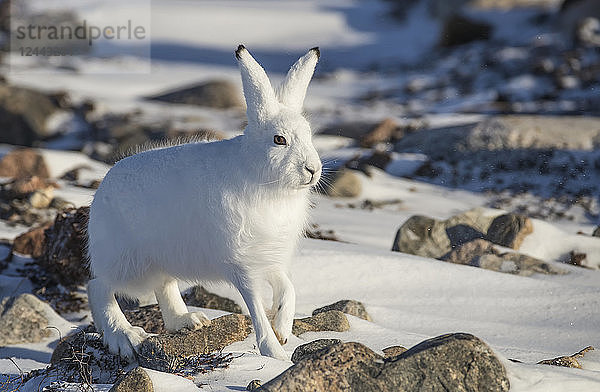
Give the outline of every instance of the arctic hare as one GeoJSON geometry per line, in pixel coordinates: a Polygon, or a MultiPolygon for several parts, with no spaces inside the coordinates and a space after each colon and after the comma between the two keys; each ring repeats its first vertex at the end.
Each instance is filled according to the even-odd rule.
{"type": "Polygon", "coordinates": [[[115,294],[137,297],[154,291],[167,329],[196,328],[211,323],[202,312],[188,312],[179,290],[177,279],[188,281],[229,281],[238,289],[249,309],[261,354],[281,359],[288,358],[280,344],[291,334],[295,305],[295,292],[288,275],[288,266],[307,219],[309,190],[320,179],[322,164],[311,140],[312,132],[301,112],[307,88],[320,55],[318,48],[313,48],[292,66],[279,89],[274,91],[265,72],[241,44],[235,52],[240,68],[247,109],[248,124],[242,135],[223,141],[186,144],[142,152],[119,161],[107,174],[97,191],[90,209],[88,251],[93,278],[88,285],[89,302],[96,328],[103,333],[105,343],[112,352],[128,358],[134,357],[136,347],[148,336],[142,328],[132,326],[125,318],[115,299],[115,294]],[[273,289],[274,325],[268,321],[258,289],[266,281],[273,289]]]}

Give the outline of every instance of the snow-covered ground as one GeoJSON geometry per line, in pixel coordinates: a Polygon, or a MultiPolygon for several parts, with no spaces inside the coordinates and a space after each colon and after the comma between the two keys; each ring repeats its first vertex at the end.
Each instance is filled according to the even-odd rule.
{"type": "MultiPolygon", "coordinates": [[[[151,10],[152,64],[150,73],[128,73],[146,65],[148,59],[131,56],[127,48],[114,47],[103,41],[99,52],[89,57],[56,59],[49,63],[16,58],[6,77],[10,83],[46,90],[67,90],[74,100],[94,99],[99,113],[127,113],[139,109],[147,121],[201,119],[202,126],[234,135],[244,121],[240,113],[146,101],[141,98],[174,88],[216,78],[231,80],[241,87],[232,52],[239,42],[247,45],[277,83],[289,65],[309,47],[320,46],[323,58],[307,95],[306,108],[315,130],[335,122],[379,121],[388,116],[403,124],[418,113],[432,127],[472,122],[480,118],[493,98],[492,84],[505,82],[496,74],[480,74],[472,93],[457,98],[452,86],[440,87],[445,99],[432,98],[426,87],[416,92],[417,100],[403,91],[407,82],[424,86],[444,83],[444,74],[464,65],[463,73],[475,73],[479,64],[468,62],[486,49],[474,44],[428,68],[413,68],[431,55],[440,29],[421,5],[411,9],[405,23],[398,23],[389,16],[390,3],[378,1],[215,1],[153,0],[151,10]],[[374,102],[360,99],[375,91],[391,97],[374,102]],[[75,67],[76,73],[58,65],[75,67]],[[103,58],[102,53],[120,54],[103,58]]],[[[333,337],[346,341],[358,341],[377,351],[392,345],[411,346],[427,338],[450,332],[469,332],[481,338],[493,348],[507,368],[512,391],[600,391],[600,351],[591,351],[581,361],[583,369],[569,369],[532,364],[540,360],[572,354],[589,345],[600,348],[600,271],[561,265],[570,274],[521,277],[389,251],[397,230],[411,215],[420,214],[442,219],[490,203],[490,195],[400,178],[413,172],[426,158],[418,154],[399,154],[386,172],[375,170],[372,177],[360,175],[364,191],[358,199],[333,199],[317,194],[311,220],[323,230],[333,230],[342,242],[303,239],[291,270],[297,293],[297,317],[307,316],[316,308],[345,298],[363,301],[374,322],[349,316],[351,328],[346,332],[311,332],[292,338],[284,347],[290,356],[296,346],[315,339],[333,337]],[[347,206],[365,200],[402,200],[397,204],[371,211],[347,206]]],[[[583,213],[576,221],[552,223],[534,220],[534,231],[524,242],[520,251],[553,263],[572,250],[586,253],[595,266],[600,265],[600,239],[575,234],[581,230],[589,235],[595,222],[583,213]]],[[[258,355],[253,334],[244,341],[228,346],[225,351],[244,355],[233,360],[229,368],[199,376],[194,382],[206,384],[202,389],[214,391],[241,390],[253,379],[269,380],[292,364],[258,355]]],[[[19,375],[15,363],[25,372],[46,366],[59,337],[57,330],[43,343],[0,347],[0,373],[19,375]]],[[[35,9],[68,6],[89,20],[101,20],[108,12],[132,14],[147,12],[150,1],[99,1],[32,0],[35,9]]],[[[517,61],[528,54],[521,45],[538,36],[540,41],[555,39],[545,30],[529,25],[525,31],[510,29],[510,13],[502,12],[491,19],[498,27],[495,38],[505,43],[507,49],[494,55],[502,62],[517,61]]],[[[77,166],[90,167],[81,172],[81,182],[101,178],[109,167],[79,153],[43,150],[54,178],[77,166]]],[[[324,159],[348,159],[358,152],[346,138],[316,135],[315,144],[324,159]]],[[[16,257],[0,276],[1,295],[31,292],[32,286],[16,269],[28,259],[16,257]]],[[[506,94],[538,94],[547,87],[537,85],[543,78],[524,74],[506,83],[506,94]]],[[[192,382],[175,376],[150,373],[156,391],[197,390],[192,382]]],[[[79,206],[90,202],[94,191],[61,183],[55,194],[79,206]]],[[[89,318],[78,322],[82,314],[61,317],[51,312],[50,322],[63,336],[75,326],[88,324],[89,318]]],[[[0,238],[12,239],[28,228],[0,223],[0,238]]],[[[240,295],[228,286],[214,286],[209,289],[243,304],[240,295]]],[[[593,89],[570,90],[573,96],[598,91],[593,89]]],[[[568,100],[567,92],[549,112],[568,100]]],[[[223,313],[206,310],[211,318],[223,313]]],[[[523,24],[532,19],[525,14],[523,24]]]]}

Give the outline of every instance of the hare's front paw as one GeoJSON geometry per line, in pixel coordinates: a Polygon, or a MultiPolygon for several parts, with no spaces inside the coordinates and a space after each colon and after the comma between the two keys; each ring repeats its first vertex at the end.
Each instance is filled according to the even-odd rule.
{"type": "Polygon", "coordinates": [[[120,356],[129,360],[133,360],[135,357],[135,351],[140,344],[149,336],[142,327],[131,326],[130,327],[122,328],[110,331],[104,331],[104,344],[108,347],[110,352],[120,356]]]}
{"type": "Polygon", "coordinates": [[[276,315],[273,321],[272,326],[278,341],[282,345],[287,343],[288,338],[291,334],[293,322],[293,314],[291,317],[279,311],[276,315]]]}
{"type": "Polygon", "coordinates": [[[193,330],[198,329],[204,326],[210,325],[211,321],[201,312],[189,312],[184,314],[175,316],[169,319],[170,320],[165,319],[165,329],[172,331],[177,331],[186,328],[193,330]]]}

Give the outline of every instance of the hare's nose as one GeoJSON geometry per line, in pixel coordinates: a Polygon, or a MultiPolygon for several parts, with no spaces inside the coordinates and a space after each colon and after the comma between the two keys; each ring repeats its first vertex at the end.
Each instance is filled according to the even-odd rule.
{"type": "Polygon", "coordinates": [[[312,175],[314,175],[316,171],[313,167],[305,166],[305,169],[312,175]]]}

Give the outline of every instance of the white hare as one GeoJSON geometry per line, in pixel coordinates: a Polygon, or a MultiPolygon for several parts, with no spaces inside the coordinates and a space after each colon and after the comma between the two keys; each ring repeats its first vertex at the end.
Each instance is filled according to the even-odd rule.
{"type": "Polygon", "coordinates": [[[125,318],[115,299],[115,293],[135,298],[154,291],[167,329],[196,328],[211,322],[200,312],[188,312],[180,294],[177,281],[229,281],[239,290],[250,312],[260,353],[283,360],[287,357],[279,341],[285,341],[291,332],[295,307],[295,292],[288,275],[289,263],[303,230],[307,215],[309,189],[319,181],[322,165],[311,140],[312,134],[309,124],[302,115],[303,101],[320,54],[318,48],[313,48],[292,66],[279,89],[274,91],[264,70],[241,44],[235,52],[240,68],[247,107],[248,124],[243,135],[228,140],[206,143],[192,143],[146,151],[121,160],[109,171],[97,191],[90,209],[88,250],[93,278],[88,285],[89,302],[96,328],[103,333],[105,343],[112,352],[128,358],[135,357],[134,349],[148,336],[142,328],[132,326],[125,318]],[[272,327],[267,317],[258,292],[264,281],[272,286],[274,318],[272,327]]]}

